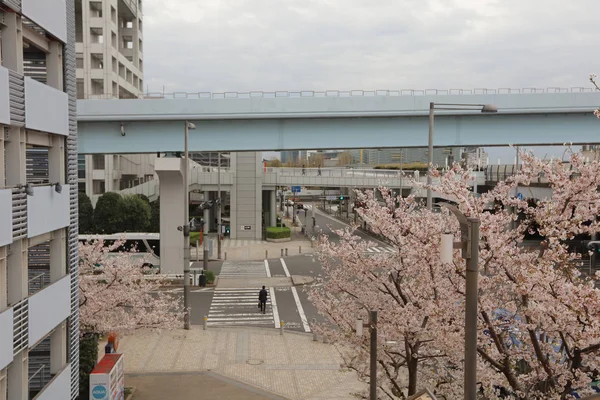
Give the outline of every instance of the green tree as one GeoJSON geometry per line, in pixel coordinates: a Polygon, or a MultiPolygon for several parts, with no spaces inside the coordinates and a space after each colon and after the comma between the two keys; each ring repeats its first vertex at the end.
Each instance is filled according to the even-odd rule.
{"type": "Polygon", "coordinates": [[[125,231],[122,226],[124,216],[124,200],[120,194],[113,192],[108,192],[99,197],[94,213],[94,224],[96,233],[111,234],[125,231]]]}
{"type": "Polygon", "coordinates": [[[122,230],[128,232],[144,232],[150,227],[151,213],[151,209],[150,204],[138,195],[131,195],[123,197],[123,207],[122,230]]]}
{"type": "Polygon", "coordinates": [[[136,194],[132,196],[138,197],[150,205],[150,201],[148,197],[146,195],[142,194],[136,194]]]}
{"type": "Polygon", "coordinates": [[[80,336],[79,345],[79,400],[85,400],[89,399],[89,378],[91,372],[95,366],[98,359],[98,347],[99,339],[98,334],[92,333],[86,333],[80,336]]]}
{"type": "Polygon", "coordinates": [[[150,203],[151,213],[150,222],[150,226],[148,229],[149,232],[153,232],[158,233],[160,232],[160,198],[155,201],[150,203]]]}
{"type": "Polygon", "coordinates": [[[94,210],[90,198],[83,192],[78,192],[79,214],[79,233],[84,234],[90,233],[94,233],[94,223],[93,216],[94,210]]]}

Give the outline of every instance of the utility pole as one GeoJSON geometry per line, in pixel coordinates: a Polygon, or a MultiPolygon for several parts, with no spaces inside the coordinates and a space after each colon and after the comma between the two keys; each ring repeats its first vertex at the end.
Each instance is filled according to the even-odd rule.
{"type": "MultiPolygon", "coordinates": [[[[203,212],[204,225],[203,228],[203,267],[204,271],[208,270],[208,239],[209,219],[209,199],[205,198],[205,204],[203,212]]],[[[205,197],[209,197],[208,196],[208,192],[205,192],[205,197]]]]}
{"type": "Polygon", "coordinates": [[[184,329],[189,330],[190,328],[190,316],[191,312],[190,305],[190,247],[189,238],[190,234],[189,215],[189,184],[188,180],[189,164],[188,141],[189,132],[187,130],[196,128],[195,124],[185,120],[184,137],[184,154],[185,162],[183,174],[184,194],[183,193],[184,203],[184,220],[181,229],[183,233],[184,247],[183,267],[184,275],[184,329]]]}
{"type": "Polygon", "coordinates": [[[222,153],[218,152],[218,187],[217,210],[217,226],[218,248],[218,259],[221,259],[222,253],[221,232],[222,228],[221,227],[222,223],[221,216],[221,201],[222,203],[221,196],[221,159],[220,157],[222,153]]]}

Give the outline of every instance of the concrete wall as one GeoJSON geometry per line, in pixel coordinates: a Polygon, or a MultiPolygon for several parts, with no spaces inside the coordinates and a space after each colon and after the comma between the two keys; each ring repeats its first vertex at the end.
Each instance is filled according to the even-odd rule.
{"type": "Polygon", "coordinates": [[[183,236],[182,232],[178,231],[177,227],[183,225],[184,215],[184,210],[183,206],[184,202],[182,168],[182,159],[176,158],[161,158],[156,160],[155,169],[161,180],[160,191],[160,237],[161,273],[183,273],[183,236]]]}
{"type": "Polygon", "coordinates": [[[263,174],[261,161],[262,157],[262,152],[241,152],[232,155],[231,161],[233,170],[235,171],[235,185],[232,186],[231,193],[231,239],[262,239],[262,186],[263,174]],[[243,229],[248,227],[251,229],[243,229]]]}

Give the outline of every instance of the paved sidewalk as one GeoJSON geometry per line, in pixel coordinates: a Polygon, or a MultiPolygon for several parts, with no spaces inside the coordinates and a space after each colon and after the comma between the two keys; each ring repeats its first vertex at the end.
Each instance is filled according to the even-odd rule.
{"type": "MultiPolygon", "coordinates": [[[[288,249],[288,256],[293,256],[301,254],[310,254],[314,253],[311,243],[305,236],[298,233],[293,235],[293,241],[277,243],[263,241],[254,243],[247,246],[241,246],[222,248],[223,258],[227,255],[225,259],[234,261],[249,260],[264,260],[267,251],[267,258],[280,258],[282,249],[288,249]]],[[[202,248],[198,258],[196,256],[196,248],[191,248],[191,257],[192,261],[203,259],[202,248]]],[[[211,260],[216,258],[216,249],[213,249],[213,255],[215,255],[211,260]]]]}
{"type": "MultiPolygon", "coordinates": [[[[281,336],[278,330],[266,328],[209,328],[205,331],[200,327],[192,327],[189,331],[181,330],[157,332],[140,332],[133,336],[122,338],[119,348],[125,355],[126,386],[137,386],[138,391],[134,400],[152,400],[161,398],[188,399],[223,398],[232,399],[243,398],[252,399],[329,400],[348,400],[357,398],[351,394],[367,389],[366,385],[358,380],[354,373],[340,370],[341,357],[333,346],[313,341],[311,335],[288,332],[281,336]],[[211,391],[211,397],[199,397],[206,390],[199,387],[196,393],[189,389],[193,378],[173,377],[161,386],[158,380],[142,379],[144,375],[154,373],[163,378],[168,373],[177,373],[181,376],[201,372],[211,372],[259,390],[253,391],[243,386],[222,385],[222,389],[211,391]],[[244,395],[244,390],[248,391],[247,397],[234,397],[244,395]]],[[[210,379],[203,377],[198,381],[204,380],[209,385],[210,379]]]]}

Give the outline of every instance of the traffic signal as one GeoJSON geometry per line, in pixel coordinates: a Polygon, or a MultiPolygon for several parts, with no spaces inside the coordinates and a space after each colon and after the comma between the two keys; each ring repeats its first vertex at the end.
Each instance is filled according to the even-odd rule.
{"type": "Polygon", "coordinates": [[[225,228],[225,233],[226,235],[230,235],[230,227],[228,224],[225,228]]]}
{"type": "Polygon", "coordinates": [[[342,202],[345,198],[345,196],[341,195],[339,197],[340,202],[341,200],[342,202]]]}
{"type": "Polygon", "coordinates": [[[600,252],[600,241],[590,241],[588,242],[587,243],[587,249],[590,250],[594,251],[595,250],[599,252],[600,252]]]}

